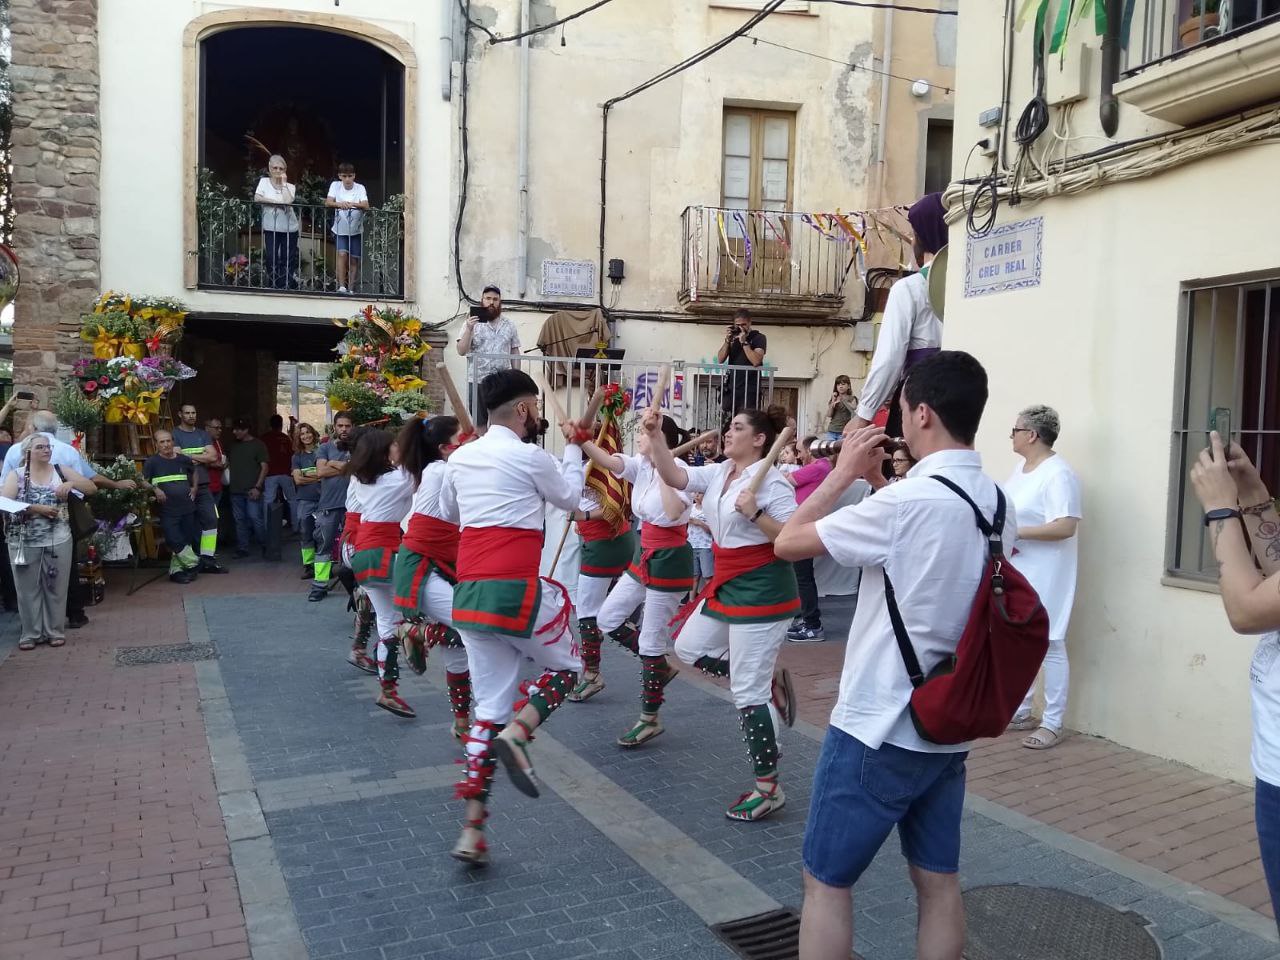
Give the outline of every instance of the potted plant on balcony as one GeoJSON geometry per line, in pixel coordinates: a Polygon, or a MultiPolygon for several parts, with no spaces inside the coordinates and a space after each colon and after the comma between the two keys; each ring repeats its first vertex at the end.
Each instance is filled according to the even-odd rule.
{"type": "Polygon", "coordinates": [[[1219,28],[1220,18],[1219,12],[1221,0],[1191,0],[1191,16],[1179,25],[1180,46],[1186,48],[1208,39],[1218,36],[1220,32],[1219,28]]]}

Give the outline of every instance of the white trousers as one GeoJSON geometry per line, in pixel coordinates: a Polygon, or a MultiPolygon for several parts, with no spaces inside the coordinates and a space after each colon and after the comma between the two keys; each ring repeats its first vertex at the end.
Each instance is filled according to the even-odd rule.
{"type": "Polygon", "coordinates": [[[471,672],[475,719],[500,724],[507,724],[512,716],[522,662],[527,659],[546,672],[581,671],[582,665],[575,636],[567,624],[556,635],[553,631],[538,635],[537,631],[559,617],[566,601],[559,588],[541,581],[540,607],[534,633],[527,638],[506,634],[459,630],[465,646],[471,672]]]}
{"type": "MultiPolygon", "coordinates": [[[[430,620],[452,628],[452,614],[453,586],[441,577],[437,571],[433,569],[420,588],[418,600],[419,610],[430,620]]],[[[436,646],[447,671],[451,673],[465,673],[470,670],[465,647],[454,647],[436,646]]]]}
{"type": "Polygon", "coordinates": [[[375,613],[377,636],[379,640],[389,640],[395,636],[397,626],[403,618],[401,611],[395,606],[393,586],[390,582],[366,582],[362,586],[369,598],[375,613]]]}
{"type": "Polygon", "coordinates": [[[771,703],[772,681],[778,655],[790,624],[790,620],[762,623],[728,623],[702,615],[704,600],[685,624],[675,643],[675,653],[684,663],[692,664],[702,656],[728,658],[730,665],[730,688],[735,707],[741,708],[771,703]]]}
{"type": "MultiPolygon", "coordinates": [[[[613,582],[609,577],[590,577],[578,574],[578,619],[585,617],[598,617],[605,598],[609,595],[609,584],[613,582]]],[[[622,580],[630,580],[625,575],[622,580]]]]}
{"type": "MultiPolygon", "coordinates": [[[[1068,695],[1069,679],[1069,669],[1065,638],[1055,639],[1051,638],[1043,664],[1045,707],[1041,725],[1056,732],[1062,729],[1068,695]]],[[[1033,701],[1036,685],[1034,681],[1017,713],[1022,714],[1030,713],[1033,709],[1033,701]]]]}
{"type": "Polygon", "coordinates": [[[623,574],[610,592],[599,614],[597,623],[600,630],[606,634],[622,625],[627,616],[643,601],[643,615],[638,644],[639,655],[647,657],[662,656],[668,651],[671,629],[668,624],[680,606],[683,594],[648,589],[633,577],[623,574]]]}

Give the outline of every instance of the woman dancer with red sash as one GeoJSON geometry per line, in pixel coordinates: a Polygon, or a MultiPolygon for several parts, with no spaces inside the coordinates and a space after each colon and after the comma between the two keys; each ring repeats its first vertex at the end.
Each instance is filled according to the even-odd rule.
{"type": "Polygon", "coordinates": [[[349,488],[360,501],[360,518],[350,565],[359,584],[367,593],[375,614],[377,634],[376,660],[381,689],[377,704],[397,716],[411,719],[417,715],[398,693],[398,645],[395,632],[400,618],[395,606],[392,586],[394,563],[401,536],[400,522],[409,510],[413,495],[413,478],[395,464],[398,456],[393,437],[385,431],[371,430],[358,441],[348,468],[352,476],[349,488]]]}
{"type": "Polygon", "coordinates": [[[785,796],[778,780],[777,724],[780,720],[790,726],[794,721],[794,697],[788,672],[774,668],[791,619],[800,608],[796,579],[791,564],[775,558],[772,543],[796,507],[793,490],[778,470],[760,463],[785,425],[784,411],[746,410],[734,416],[724,436],[725,462],[696,467],[675,461],[663,438],[657,412],[646,413],[641,425],[650,437],[650,456],[661,479],[677,490],[704,494],[703,506],[713,538],[714,574],[707,587],[678,613],[675,652],[680,659],[714,676],[728,677],[734,704],[738,709],[755,776],[754,786],[725,811],[730,819],[749,821],[764,819],[784,806],[785,796]],[[752,478],[762,467],[769,470],[757,494],[750,490],[752,478]]]}
{"type": "Polygon", "coordinates": [[[427,649],[438,645],[444,659],[447,688],[454,715],[453,736],[461,741],[470,730],[471,682],[466,650],[452,623],[452,608],[460,530],[442,516],[439,497],[445,476],[447,456],[459,445],[459,420],[453,416],[440,416],[427,420],[413,420],[404,426],[397,438],[400,466],[414,479],[415,489],[407,527],[394,566],[394,603],[408,620],[400,627],[406,660],[415,673],[425,673],[427,649]]]}
{"type": "MultiPolygon", "coordinates": [[[[624,748],[635,748],[665,731],[657,715],[664,699],[664,688],[679,671],[666,658],[670,631],[669,623],[679,608],[681,599],[695,585],[693,554],[688,544],[687,526],[691,505],[690,497],[666,484],[657,475],[650,457],[650,436],[641,429],[636,440],[636,456],[607,453],[589,441],[582,448],[593,462],[631,484],[632,513],[642,521],[640,541],[627,571],[610,592],[598,616],[599,630],[641,658],[641,713],[639,719],[616,742],[624,748]],[[644,606],[641,630],[637,633],[625,620],[642,601],[644,606]]],[[[674,420],[663,416],[661,430],[667,446],[676,446],[680,434],[674,420]]]]}
{"type": "Polygon", "coordinates": [[[576,683],[581,664],[571,627],[572,610],[565,587],[539,574],[546,502],[568,511],[577,504],[584,481],[581,448],[575,441],[578,424],[567,421],[561,425],[568,442],[560,463],[534,442],[539,434],[537,385],[520,370],[500,370],[489,375],[480,383],[480,397],[489,415],[487,434],[450,454],[441,496],[442,514],[457,521],[461,529],[452,617],[467,649],[475,701],[473,725],[466,741],[467,771],[457,795],[466,800],[466,823],[451,856],[475,866],[488,862],[488,852],[482,831],[496,759],[501,759],[517,789],[532,797],[539,793],[527,746],[534,730],[560,705],[576,683]],[[513,705],[522,664],[528,657],[543,671],[529,690],[528,700],[513,717],[513,705]]]}

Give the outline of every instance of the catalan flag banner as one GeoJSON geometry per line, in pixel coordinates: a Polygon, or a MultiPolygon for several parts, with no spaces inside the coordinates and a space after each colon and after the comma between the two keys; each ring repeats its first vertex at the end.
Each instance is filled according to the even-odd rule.
{"type": "MultiPolygon", "coordinates": [[[[616,537],[629,525],[631,485],[591,461],[585,475],[585,485],[599,496],[605,520],[610,524],[616,537]]],[[[614,455],[621,451],[621,438],[617,419],[606,410],[602,426],[596,438],[596,445],[607,454],[614,455]]]]}

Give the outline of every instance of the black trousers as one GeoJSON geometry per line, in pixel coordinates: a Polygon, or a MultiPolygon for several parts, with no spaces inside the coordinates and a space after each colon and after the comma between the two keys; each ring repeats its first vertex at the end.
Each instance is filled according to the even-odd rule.
{"type": "Polygon", "coordinates": [[[793,562],[801,605],[801,617],[804,625],[813,629],[821,629],[821,614],[814,570],[813,557],[793,562]]]}
{"type": "Polygon", "coordinates": [[[73,545],[72,561],[67,592],[66,609],[67,620],[72,622],[85,619],[86,591],[81,582],[80,571],[80,563],[85,557],[86,541],[75,541],[73,545]]]}

